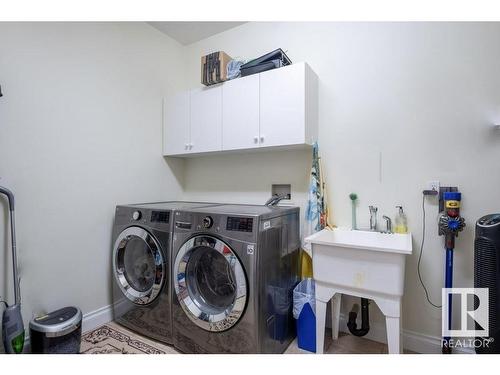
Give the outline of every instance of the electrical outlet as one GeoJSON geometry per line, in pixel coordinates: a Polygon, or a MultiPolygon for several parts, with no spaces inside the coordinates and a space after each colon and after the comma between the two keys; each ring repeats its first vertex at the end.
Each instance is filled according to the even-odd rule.
{"type": "Polygon", "coordinates": [[[429,181],[427,184],[427,190],[431,190],[434,191],[439,192],[440,188],[440,182],[438,181],[429,181]]]}

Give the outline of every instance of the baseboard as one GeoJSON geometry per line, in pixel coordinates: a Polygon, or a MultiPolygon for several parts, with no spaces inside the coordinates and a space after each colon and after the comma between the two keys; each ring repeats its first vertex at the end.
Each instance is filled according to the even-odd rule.
{"type": "Polygon", "coordinates": [[[82,332],[86,332],[94,329],[100,326],[110,322],[113,320],[113,305],[107,305],[91,312],[89,312],[83,315],[82,324],[82,332]]]}
{"type": "MultiPolygon", "coordinates": [[[[441,337],[431,336],[407,330],[403,330],[402,335],[404,349],[419,353],[430,354],[441,354],[441,337]]],[[[385,324],[377,322],[370,322],[370,332],[364,337],[371,340],[387,344],[386,328],[385,324]]],[[[349,333],[347,329],[347,316],[344,314],[340,314],[340,330],[343,332],[349,333]]],[[[473,349],[463,348],[456,348],[452,351],[458,354],[473,354],[475,353],[473,349]]]]}

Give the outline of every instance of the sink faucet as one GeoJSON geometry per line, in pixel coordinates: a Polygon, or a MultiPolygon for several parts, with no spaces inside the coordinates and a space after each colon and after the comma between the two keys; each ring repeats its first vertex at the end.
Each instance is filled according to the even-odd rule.
{"type": "Polygon", "coordinates": [[[373,206],[369,206],[370,216],[370,230],[374,231],[376,230],[377,222],[377,207],[373,206]]]}
{"type": "Polygon", "coordinates": [[[392,223],[391,218],[385,215],[383,215],[383,218],[386,222],[386,229],[385,233],[387,233],[391,234],[392,232],[392,223]]]}

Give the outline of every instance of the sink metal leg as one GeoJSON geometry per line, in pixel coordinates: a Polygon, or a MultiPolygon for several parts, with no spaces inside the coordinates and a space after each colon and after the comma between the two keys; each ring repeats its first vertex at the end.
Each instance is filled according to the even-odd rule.
{"type": "Polygon", "coordinates": [[[400,326],[400,317],[394,317],[386,316],[386,324],[387,334],[388,350],[389,354],[396,354],[401,353],[400,326]]]}
{"type": "Polygon", "coordinates": [[[331,317],[332,331],[332,339],[337,341],[338,337],[340,320],[341,295],[340,293],[336,293],[331,299],[332,303],[331,317]]]}
{"type": "Polygon", "coordinates": [[[326,316],[327,302],[316,299],[316,354],[323,354],[324,350],[325,323],[326,316]]]}

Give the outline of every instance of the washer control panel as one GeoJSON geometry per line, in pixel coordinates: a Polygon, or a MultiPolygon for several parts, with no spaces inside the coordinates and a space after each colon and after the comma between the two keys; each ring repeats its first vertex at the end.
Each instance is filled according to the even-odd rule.
{"type": "Polygon", "coordinates": [[[202,222],[203,228],[208,229],[212,227],[214,222],[213,218],[210,216],[205,216],[202,222]]]}
{"type": "Polygon", "coordinates": [[[132,219],[135,221],[137,221],[141,219],[142,217],[142,213],[139,211],[137,210],[132,213],[132,219]]]}

